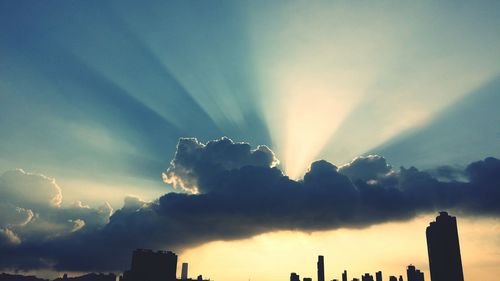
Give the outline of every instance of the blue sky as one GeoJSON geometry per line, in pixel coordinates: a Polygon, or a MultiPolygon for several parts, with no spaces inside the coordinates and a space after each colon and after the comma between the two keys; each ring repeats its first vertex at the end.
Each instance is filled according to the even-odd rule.
{"type": "Polygon", "coordinates": [[[340,165],[359,155],[370,153],[381,153],[394,165],[464,165],[471,161],[500,154],[500,115],[493,106],[499,102],[500,44],[499,2],[434,2],[405,3],[309,2],[151,1],[146,5],[132,1],[3,1],[0,10],[0,156],[0,170],[20,168],[53,176],[70,187],[69,194],[91,196],[104,185],[121,190],[113,200],[120,202],[125,193],[135,193],[151,199],[170,188],[161,182],[161,175],[172,158],[179,137],[196,137],[204,142],[224,136],[256,145],[265,144],[274,150],[286,172],[293,178],[300,178],[312,160],[323,158],[340,165]],[[81,189],[82,184],[88,187],[86,195],[81,189]]]}

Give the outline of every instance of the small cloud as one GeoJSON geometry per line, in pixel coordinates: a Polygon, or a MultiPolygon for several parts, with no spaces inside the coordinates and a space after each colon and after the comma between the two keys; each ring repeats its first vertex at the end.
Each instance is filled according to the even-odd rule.
{"type": "Polygon", "coordinates": [[[73,227],[70,232],[75,232],[81,229],[85,226],[85,221],[80,219],[75,219],[77,220],[68,220],[68,222],[73,224],[73,227]]]}
{"type": "Polygon", "coordinates": [[[19,207],[15,206],[10,203],[6,202],[0,202],[0,227],[24,226],[31,222],[34,217],[34,214],[32,210],[19,207]]]}
{"type": "Polygon", "coordinates": [[[9,246],[13,246],[21,244],[21,239],[11,230],[7,228],[0,228],[0,249],[2,245],[9,246]]]}

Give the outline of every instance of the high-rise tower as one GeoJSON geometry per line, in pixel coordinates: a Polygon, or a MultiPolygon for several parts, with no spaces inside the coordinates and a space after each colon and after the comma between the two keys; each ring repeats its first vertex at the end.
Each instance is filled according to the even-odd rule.
{"type": "Polygon", "coordinates": [[[188,263],[182,263],[181,279],[183,280],[187,280],[188,278],[188,263]]]}
{"type": "Polygon", "coordinates": [[[464,281],[463,273],[460,250],[456,218],[448,215],[448,212],[440,212],[440,213],[435,222],[431,222],[426,231],[431,280],[434,281],[464,281]]]}
{"type": "Polygon", "coordinates": [[[417,269],[416,268],[414,265],[409,265],[407,268],[407,281],[424,281],[424,273],[417,269]]]}
{"type": "Polygon", "coordinates": [[[321,281],[325,281],[324,268],[324,257],[320,255],[321,256],[318,256],[317,269],[317,273],[318,279],[316,280],[321,281]]]}

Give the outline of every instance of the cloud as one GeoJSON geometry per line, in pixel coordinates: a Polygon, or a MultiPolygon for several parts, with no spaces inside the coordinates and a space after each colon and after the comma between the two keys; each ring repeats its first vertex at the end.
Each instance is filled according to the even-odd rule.
{"type": "Polygon", "coordinates": [[[261,145],[254,149],[247,143],[235,143],[230,139],[225,137],[218,140],[208,142],[207,144],[200,143],[196,138],[181,138],[178,143],[175,156],[166,172],[162,174],[164,182],[180,188],[193,194],[210,191],[216,187],[213,182],[221,172],[235,169],[239,169],[245,166],[275,167],[279,162],[271,150],[267,146],[261,145]]]}
{"type": "MultiPolygon", "coordinates": [[[[94,232],[108,223],[113,209],[106,203],[97,208],[93,208],[80,202],[76,202],[66,207],[62,207],[62,190],[56,183],[54,179],[43,175],[28,173],[21,169],[4,172],[0,177],[0,250],[5,250],[0,256],[4,255],[10,259],[9,251],[25,245],[37,245],[45,241],[60,239],[65,236],[79,232],[94,232]]],[[[34,257],[33,262],[26,265],[19,265],[20,268],[38,267],[44,258],[34,257]]],[[[20,260],[26,261],[25,257],[20,260]]],[[[18,268],[17,263],[14,269],[18,268]]]]}
{"type": "MultiPolygon", "coordinates": [[[[203,145],[194,139],[181,139],[175,156],[164,176],[180,185],[186,193],[169,193],[152,202],[146,202],[136,197],[125,198],[123,207],[115,211],[107,221],[98,227],[88,228],[88,217],[73,216],[73,224],[77,218],[83,220],[86,225],[80,230],[46,238],[42,240],[26,240],[20,235],[20,244],[0,247],[0,254],[11,257],[6,261],[0,258],[0,267],[30,268],[43,266],[63,270],[85,271],[108,270],[123,270],[128,266],[131,251],[136,248],[148,248],[182,250],[187,247],[215,240],[238,239],[276,230],[316,231],[344,227],[364,227],[382,222],[409,219],[423,212],[432,212],[444,209],[458,211],[474,215],[500,215],[500,159],[490,158],[472,163],[463,171],[467,181],[441,181],[429,173],[413,167],[394,170],[382,156],[372,156],[360,157],[339,168],[324,160],[313,162],[302,180],[297,181],[289,179],[275,164],[277,160],[269,148],[253,150],[248,144],[235,143],[224,138],[203,145]],[[198,193],[193,195],[194,187],[198,193]]],[[[91,209],[97,214],[103,214],[103,210],[91,209]]],[[[70,214],[76,214],[75,210],[66,210],[70,214]]],[[[60,216],[68,221],[69,216],[60,216]]]]}
{"type": "Polygon", "coordinates": [[[148,206],[148,202],[144,201],[140,198],[136,196],[129,195],[125,197],[123,207],[120,209],[123,211],[136,211],[140,209],[148,206]]]}
{"type": "Polygon", "coordinates": [[[67,221],[73,224],[73,228],[72,228],[71,232],[75,232],[81,229],[85,226],[85,221],[81,219],[78,219],[74,220],[69,220],[67,221]]]}
{"type": "Polygon", "coordinates": [[[434,177],[439,180],[444,181],[467,181],[468,177],[463,167],[458,166],[444,165],[425,171],[427,172],[434,177]]]}
{"type": "Polygon", "coordinates": [[[369,155],[367,156],[361,156],[356,158],[349,163],[339,167],[339,172],[347,176],[354,181],[358,181],[359,180],[364,181],[375,180],[380,177],[388,174],[392,172],[392,167],[386,163],[386,159],[378,155],[369,155]]]}
{"type": "Polygon", "coordinates": [[[11,230],[7,228],[0,228],[0,247],[11,246],[20,244],[21,242],[20,238],[11,230]]]}
{"type": "Polygon", "coordinates": [[[56,184],[55,179],[41,175],[27,173],[21,169],[4,172],[0,177],[0,197],[8,198],[11,203],[19,205],[33,205],[39,207],[60,207],[62,200],[62,193],[60,187],[56,184]]]}
{"type": "Polygon", "coordinates": [[[34,218],[34,214],[32,210],[26,209],[19,207],[17,207],[9,203],[4,202],[0,202],[0,227],[20,226],[24,226],[30,222],[34,218]]]}

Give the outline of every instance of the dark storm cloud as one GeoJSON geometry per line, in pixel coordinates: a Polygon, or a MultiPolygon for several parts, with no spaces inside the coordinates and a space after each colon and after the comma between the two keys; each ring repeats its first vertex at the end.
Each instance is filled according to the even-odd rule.
{"type": "Polygon", "coordinates": [[[446,165],[442,166],[439,166],[435,168],[425,171],[427,172],[434,177],[439,180],[444,181],[467,181],[468,177],[468,176],[466,172],[463,167],[457,166],[446,165]]]}
{"type": "Polygon", "coordinates": [[[421,171],[413,167],[394,171],[381,156],[360,157],[339,168],[324,160],[314,162],[302,180],[298,181],[290,180],[275,165],[277,160],[269,149],[262,147],[254,150],[247,144],[235,143],[225,138],[204,144],[194,139],[180,139],[177,153],[164,177],[169,181],[175,179],[189,184],[189,190],[197,189],[198,194],[168,193],[154,202],[145,202],[133,197],[126,198],[124,206],[113,214],[106,225],[87,231],[80,230],[49,239],[25,241],[9,232],[2,233],[2,247],[0,253],[10,259],[0,259],[0,266],[4,268],[18,268],[51,267],[61,270],[122,270],[128,266],[131,250],[135,248],[156,248],[180,250],[186,247],[210,241],[236,239],[276,230],[289,230],[310,231],[332,229],[343,227],[364,227],[381,222],[409,219],[420,213],[445,209],[452,209],[475,215],[500,215],[500,159],[490,158],[472,163],[463,172],[468,181],[440,181],[427,172],[421,171]]]}

